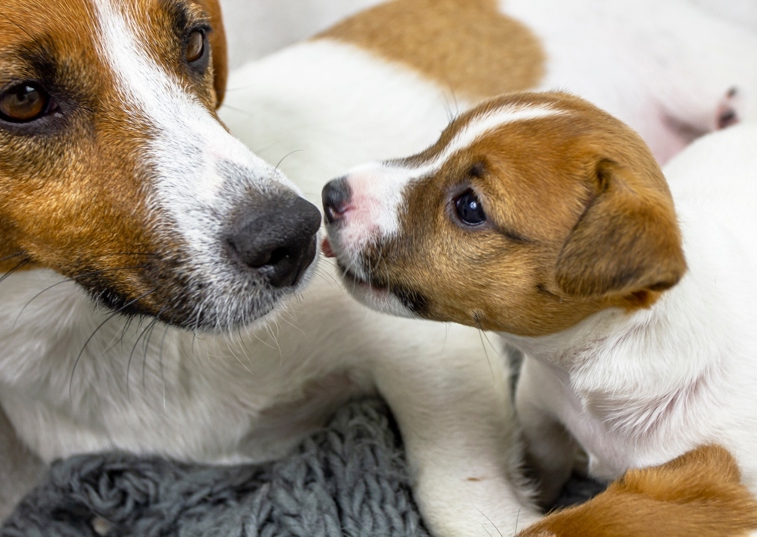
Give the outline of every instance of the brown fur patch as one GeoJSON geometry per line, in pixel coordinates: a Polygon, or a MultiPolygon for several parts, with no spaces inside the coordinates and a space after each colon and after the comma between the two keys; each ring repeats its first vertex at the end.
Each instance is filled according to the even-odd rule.
{"type": "Polygon", "coordinates": [[[500,13],[495,0],[394,0],[355,15],[318,36],[349,43],[377,54],[391,61],[402,63],[461,97],[475,101],[503,93],[533,88],[538,85],[544,74],[544,54],[538,40],[529,29],[517,21],[500,13]]]}
{"type": "Polygon", "coordinates": [[[727,450],[718,446],[703,446],[659,467],[628,471],[623,478],[611,484],[607,490],[585,504],[549,515],[543,520],[519,533],[517,537],[538,537],[552,534],[556,537],[647,537],[657,535],[668,537],[744,537],[751,531],[757,530],[757,502],[740,480],[740,473],[736,462],[727,450]]]}
{"type": "MultiPolygon", "coordinates": [[[[72,278],[107,301],[117,294],[121,301],[134,299],[161,285],[160,280],[176,259],[175,247],[151,232],[153,215],[148,210],[146,197],[152,171],[146,166],[144,155],[152,135],[151,126],[123,101],[107,62],[101,57],[96,40],[97,22],[93,7],[85,0],[5,0],[0,18],[0,92],[22,83],[33,83],[47,90],[57,104],[57,110],[34,123],[16,124],[0,121],[0,271],[12,270],[21,260],[27,262],[26,268],[46,267],[72,278]]],[[[182,72],[178,64],[182,49],[167,2],[152,0],[118,0],[119,7],[144,18],[145,49],[213,111],[216,101],[212,69],[199,81],[182,72]]],[[[161,301],[155,296],[139,302],[146,312],[157,308],[161,301]]],[[[206,17],[199,4],[186,5],[200,17],[206,17]]],[[[211,17],[218,15],[216,0],[204,0],[208,6],[215,6],[211,17]]],[[[224,56],[225,46],[218,42],[219,53],[224,56]]]]}
{"type": "Polygon", "coordinates": [[[208,14],[210,23],[212,27],[212,31],[209,36],[209,40],[212,48],[212,68],[214,83],[213,83],[216,96],[215,103],[216,108],[220,107],[223,101],[226,90],[228,75],[228,52],[226,34],[222,15],[222,11],[219,0],[198,0],[208,14]]]}
{"type": "Polygon", "coordinates": [[[650,306],[662,290],[674,284],[686,270],[673,205],[664,177],[648,148],[629,127],[581,99],[558,93],[505,95],[475,108],[454,121],[436,146],[419,155],[394,164],[412,168],[439,155],[457,132],[486,113],[505,107],[550,106],[565,113],[502,125],[449,158],[437,173],[405,186],[400,235],[365,252],[365,260],[378,285],[391,288],[399,296],[413,297],[417,313],[429,319],[455,322],[526,336],[541,335],[560,331],[605,308],[617,305],[629,309],[650,306]],[[476,193],[488,218],[484,225],[469,228],[455,217],[455,200],[468,189],[476,193]]]}

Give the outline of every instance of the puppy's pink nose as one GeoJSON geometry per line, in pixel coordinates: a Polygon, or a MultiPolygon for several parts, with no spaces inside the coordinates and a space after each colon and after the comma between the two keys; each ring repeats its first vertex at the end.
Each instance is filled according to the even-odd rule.
{"type": "Polygon", "coordinates": [[[332,224],[343,219],[349,208],[351,193],[346,177],[335,179],[326,184],[322,191],[322,200],[326,222],[328,224],[332,224]]]}

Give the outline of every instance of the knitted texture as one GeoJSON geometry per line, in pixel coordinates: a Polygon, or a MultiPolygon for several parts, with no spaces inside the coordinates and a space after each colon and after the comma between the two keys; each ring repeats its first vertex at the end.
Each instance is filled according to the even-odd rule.
{"type": "MultiPolygon", "coordinates": [[[[263,465],[223,466],[196,465],[116,453],[80,456],[55,463],[43,481],[19,506],[3,526],[0,537],[356,537],[429,537],[411,495],[409,478],[399,437],[387,406],[377,398],[352,402],[339,410],[326,428],[306,439],[295,452],[280,461],[263,465]]],[[[565,506],[584,501],[603,489],[598,483],[574,476],[556,505],[565,506]]]]}
{"type": "Polygon", "coordinates": [[[182,464],[158,458],[141,458],[124,454],[105,454],[74,457],[54,464],[44,482],[23,501],[3,526],[2,537],[152,537],[165,536],[190,537],[257,537],[428,536],[411,496],[408,475],[397,433],[385,404],[374,398],[349,403],[338,412],[327,427],[306,439],[296,452],[282,460],[270,464],[223,467],[182,464]]]}

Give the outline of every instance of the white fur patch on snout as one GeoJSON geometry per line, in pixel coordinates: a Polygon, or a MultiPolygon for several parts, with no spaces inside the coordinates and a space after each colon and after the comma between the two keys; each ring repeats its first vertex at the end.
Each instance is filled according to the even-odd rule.
{"type": "Polygon", "coordinates": [[[359,250],[376,241],[396,235],[399,230],[399,212],[402,206],[404,186],[411,180],[406,169],[393,167],[380,163],[368,163],[352,170],[344,177],[351,194],[339,238],[341,246],[354,250],[359,250]]]}
{"type": "Polygon", "coordinates": [[[153,178],[143,189],[153,219],[151,232],[158,235],[158,243],[177,244],[185,250],[179,271],[193,280],[203,280],[194,296],[184,298],[222,325],[243,319],[251,320],[270,311],[281,297],[281,292],[238,281],[251,276],[242,274],[224,257],[221,238],[228,219],[237,207],[254,198],[300,195],[298,189],[278,171],[248,150],[242,143],[229,134],[197,97],[183,88],[170,72],[143,49],[144,33],[138,22],[139,18],[116,0],[94,0],[100,31],[98,45],[112,72],[123,105],[135,119],[129,130],[145,133],[146,145],[134,161],[145,163],[145,176],[153,178]]]}

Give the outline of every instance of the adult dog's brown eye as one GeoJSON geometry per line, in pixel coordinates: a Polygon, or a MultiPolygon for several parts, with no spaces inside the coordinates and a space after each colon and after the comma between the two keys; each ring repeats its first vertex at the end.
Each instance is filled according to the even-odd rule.
{"type": "Polygon", "coordinates": [[[191,64],[199,60],[203,57],[205,50],[205,33],[200,30],[193,30],[188,36],[185,49],[185,57],[187,62],[191,64]]]}
{"type": "Polygon", "coordinates": [[[23,83],[12,87],[0,93],[0,119],[10,122],[19,123],[24,123],[33,121],[45,115],[50,109],[51,101],[50,97],[44,90],[32,83],[23,83]]]}

